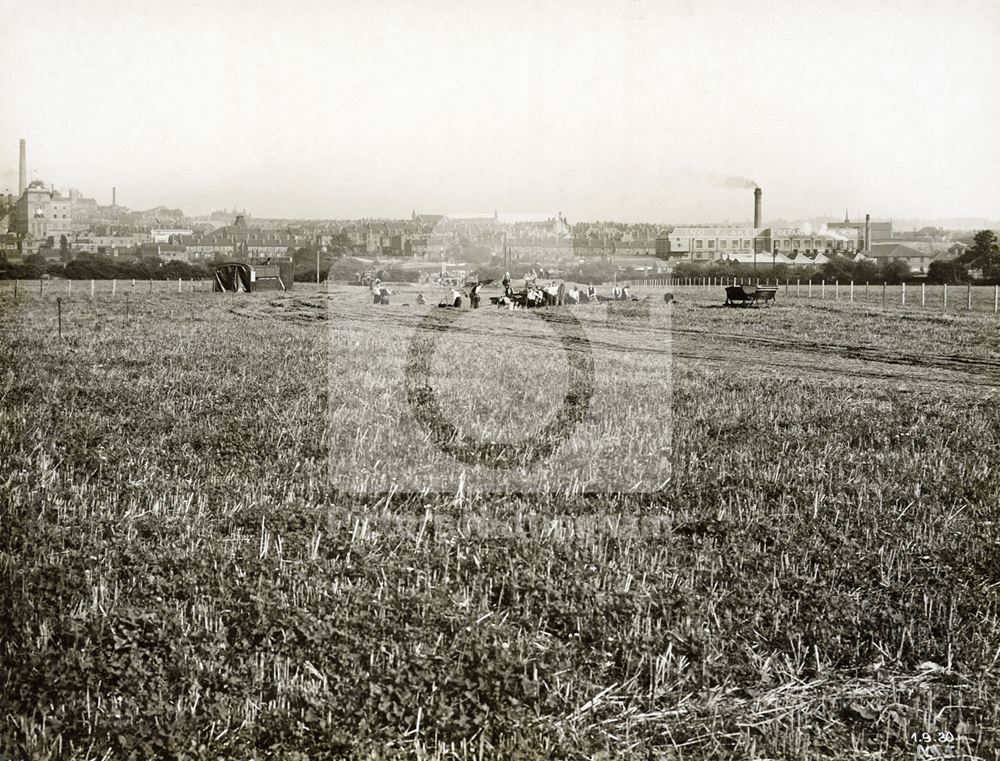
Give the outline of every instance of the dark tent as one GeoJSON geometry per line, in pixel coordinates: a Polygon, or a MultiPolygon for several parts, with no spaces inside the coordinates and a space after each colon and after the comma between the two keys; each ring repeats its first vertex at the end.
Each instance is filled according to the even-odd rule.
{"type": "Polygon", "coordinates": [[[252,286],[251,267],[243,263],[226,263],[216,269],[214,277],[214,292],[251,292],[252,286]]]}

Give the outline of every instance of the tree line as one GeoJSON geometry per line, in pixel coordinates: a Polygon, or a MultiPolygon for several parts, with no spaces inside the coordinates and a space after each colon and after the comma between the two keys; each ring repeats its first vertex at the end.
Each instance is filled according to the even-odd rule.
{"type": "Polygon", "coordinates": [[[0,279],[36,279],[46,277],[58,277],[75,280],[87,280],[132,279],[141,280],[206,279],[213,277],[214,264],[193,264],[177,261],[162,262],[158,259],[146,259],[138,261],[119,261],[100,254],[82,254],[68,263],[47,261],[43,256],[36,254],[26,258],[23,262],[0,265],[0,279]]]}

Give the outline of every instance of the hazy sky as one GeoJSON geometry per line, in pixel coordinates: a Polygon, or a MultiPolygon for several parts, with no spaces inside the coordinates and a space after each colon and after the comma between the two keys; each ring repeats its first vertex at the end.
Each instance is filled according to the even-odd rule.
{"type": "Polygon", "coordinates": [[[763,186],[765,219],[871,212],[875,217],[1000,216],[1000,5],[993,0],[867,0],[863,2],[632,2],[459,0],[438,2],[294,0],[0,1],[4,26],[0,88],[6,98],[0,123],[0,188],[16,189],[17,139],[27,137],[29,172],[61,188],[73,186],[107,204],[116,184],[119,203],[137,209],[163,204],[196,213],[238,204],[258,216],[351,217],[463,211],[564,212],[570,220],[609,219],[679,222],[746,220],[752,213],[751,190],[726,187],[724,176],[748,177],[763,186]]]}

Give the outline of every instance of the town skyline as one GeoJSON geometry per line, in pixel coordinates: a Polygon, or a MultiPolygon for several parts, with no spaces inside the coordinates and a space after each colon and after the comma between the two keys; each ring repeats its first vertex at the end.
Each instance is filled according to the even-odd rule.
{"type": "Polygon", "coordinates": [[[462,208],[562,212],[570,218],[668,222],[747,219],[743,177],[764,187],[766,218],[795,219],[869,213],[878,218],[995,218],[1000,216],[1000,153],[990,127],[1000,116],[1000,105],[982,95],[1000,86],[1000,53],[992,42],[1000,28],[1000,10],[985,1],[967,0],[961,14],[942,2],[917,0],[904,9],[888,1],[808,10],[780,1],[758,10],[724,2],[651,6],[642,3],[516,4],[505,9],[438,1],[417,10],[386,0],[361,8],[292,0],[280,15],[263,5],[180,3],[170,8],[108,0],[77,9],[41,0],[29,18],[12,14],[12,66],[0,74],[15,109],[0,124],[0,174],[11,193],[18,138],[28,138],[30,176],[61,187],[78,187],[104,202],[116,185],[120,204],[139,209],[164,206],[198,212],[238,205],[268,218],[403,218],[414,208],[445,214],[462,208]],[[44,45],[59,55],[38,55],[44,45]]]}

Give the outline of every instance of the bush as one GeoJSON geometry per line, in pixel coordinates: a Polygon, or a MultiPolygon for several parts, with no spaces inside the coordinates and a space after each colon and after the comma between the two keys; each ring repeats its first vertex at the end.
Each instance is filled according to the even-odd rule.
{"type": "Polygon", "coordinates": [[[174,261],[162,265],[159,260],[151,261],[127,262],[115,261],[103,256],[91,255],[78,257],[64,266],[57,265],[52,273],[71,279],[79,280],[100,279],[151,279],[155,280],[184,279],[206,279],[212,276],[212,270],[206,265],[174,261]]]}
{"type": "Polygon", "coordinates": [[[358,280],[358,273],[366,272],[370,267],[368,263],[352,257],[346,257],[333,261],[328,271],[329,277],[335,280],[354,282],[358,280]]]}
{"type": "Polygon", "coordinates": [[[893,260],[882,262],[878,269],[878,279],[885,283],[895,285],[903,283],[912,278],[912,274],[909,267],[905,262],[893,260]]]}
{"type": "Polygon", "coordinates": [[[927,282],[937,284],[961,284],[971,282],[972,279],[966,267],[958,262],[947,262],[935,261],[930,264],[927,274],[927,282]]]}
{"type": "Polygon", "coordinates": [[[46,266],[28,262],[19,264],[11,264],[4,268],[0,269],[0,279],[12,280],[19,279],[37,279],[42,277],[46,272],[46,266]]]}
{"type": "MultiPolygon", "coordinates": [[[[673,267],[672,276],[676,278],[694,278],[707,277],[725,279],[754,277],[754,268],[752,263],[741,263],[733,261],[720,261],[707,263],[687,262],[680,262],[673,267]]],[[[804,281],[816,276],[817,270],[813,267],[792,266],[783,264],[773,265],[768,255],[763,254],[758,257],[756,276],[762,280],[793,280],[800,279],[804,281]]]]}

